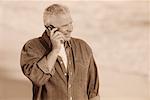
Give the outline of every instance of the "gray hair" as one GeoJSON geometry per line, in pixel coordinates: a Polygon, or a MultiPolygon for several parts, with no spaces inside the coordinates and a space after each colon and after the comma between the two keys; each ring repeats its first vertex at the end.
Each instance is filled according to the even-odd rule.
{"type": "Polygon", "coordinates": [[[55,16],[65,14],[70,13],[69,9],[65,6],[63,5],[57,4],[53,4],[49,6],[45,9],[45,10],[43,14],[43,17],[44,25],[48,25],[49,18],[54,15],[55,16]]]}

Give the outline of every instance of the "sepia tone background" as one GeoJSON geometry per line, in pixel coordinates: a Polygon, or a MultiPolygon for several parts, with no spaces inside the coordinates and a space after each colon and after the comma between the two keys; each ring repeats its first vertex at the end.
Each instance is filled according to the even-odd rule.
{"type": "Polygon", "coordinates": [[[50,4],[58,2],[65,5],[69,7],[72,15],[73,20],[74,30],[72,34],[74,37],[78,37],[88,42],[88,44],[92,47],[96,62],[98,66],[100,79],[100,90],[101,100],[150,100],[150,78],[147,76],[150,76],[149,60],[148,58],[149,54],[148,48],[150,41],[148,41],[149,37],[150,19],[148,13],[150,14],[150,10],[148,1],[144,0],[91,0],[77,0],[64,0],[57,1],[49,0],[45,1],[36,0],[38,1],[30,0],[23,1],[21,0],[8,0],[4,1],[0,1],[0,100],[31,100],[32,96],[32,86],[30,82],[22,73],[20,66],[20,52],[22,47],[27,40],[40,36],[44,30],[42,15],[45,8],[50,4]]]}

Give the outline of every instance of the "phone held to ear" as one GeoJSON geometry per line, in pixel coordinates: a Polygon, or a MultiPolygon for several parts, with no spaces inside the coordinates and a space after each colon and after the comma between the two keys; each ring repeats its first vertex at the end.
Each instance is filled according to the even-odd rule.
{"type": "MultiPolygon", "coordinates": [[[[57,28],[52,25],[47,26],[45,25],[46,28],[50,31],[55,28],[57,28]]],[[[58,31],[57,29],[54,33],[57,31],[58,31]]]]}
{"type": "MultiPolygon", "coordinates": [[[[52,29],[57,28],[52,25],[47,26],[45,25],[46,28],[51,32],[52,29]]],[[[58,29],[53,32],[55,33],[57,31],[59,31],[59,29],[58,29]]],[[[64,40],[61,40],[61,43],[64,43],[64,40]]]]}

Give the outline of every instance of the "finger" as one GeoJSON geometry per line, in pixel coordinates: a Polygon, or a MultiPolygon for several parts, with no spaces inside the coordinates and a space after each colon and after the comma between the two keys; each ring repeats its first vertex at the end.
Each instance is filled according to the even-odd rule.
{"type": "Polygon", "coordinates": [[[59,28],[53,28],[51,31],[51,36],[53,36],[55,34],[58,29],[59,28]]]}
{"type": "Polygon", "coordinates": [[[54,37],[53,36],[53,40],[58,40],[59,39],[63,40],[63,37],[59,35],[60,36],[54,37]]]}
{"type": "Polygon", "coordinates": [[[51,37],[54,38],[58,36],[64,37],[62,36],[64,35],[60,32],[57,32],[51,37]]]}
{"type": "Polygon", "coordinates": [[[62,39],[61,38],[62,42],[61,40],[62,44],[65,40],[65,39],[63,34],[60,34],[62,39]]]}
{"type": "Polygon", "coordinates": [[[63,37],[59,36],[58,36],[54,38],[53,39],[53,40],[58,41],[64,41],[63,37]]]}
{"type": "Polygon", "coordinates": [[[62,35],[60,35],[55,38],[59,38],[63,44],[64,40],[64,39],[62,35]]]}
{"type": "MultiPolygon", "coordinates": [[[[57,32],[53,33],[55,32],[51,32],[50,36],[51,34],[50,38],[51,36],[51,40],[52,39],[58,35],[59,35],[57,32]]],[[[52,31],[57,31],[55,29],[52,31]]]]}
{"type": "Polygon", "coordinates": [[[52,37],[55,37],[61,34],[58,32],[54,32],[56,33],[53,33],[52,37]]]}
{"type": "Polygon", "coordinates": [[[57,31],[54,35],[53,33],[52,39],[55,39],[61,37],[61,41],[60,39],[61,43],[64,43],[64,39],[65,41],[64,36],[62,33],[62,32],[57,31]]]}

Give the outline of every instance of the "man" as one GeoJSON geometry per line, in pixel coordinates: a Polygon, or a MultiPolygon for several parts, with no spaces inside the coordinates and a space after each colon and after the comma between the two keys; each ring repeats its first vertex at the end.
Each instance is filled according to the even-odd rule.
{"type": "Polygon", "coordinates": [[[91,49],[83,40],[72,38],[71,35],[72,29],[73,31],[72,20],[68,8],[62,5],[56,4],[54,4],[49,6],[49,7],[45,9],[43,18],[46,29],[42,36],[41,37],[29,40],[24,46],[21,53],[21,62],[20,60],[22,70],[25,76],[29,78],[31,81],[33,85],[33,100],[99,100],[99,94],[98,96],[99,86],[98,73],[91,49]]]}

